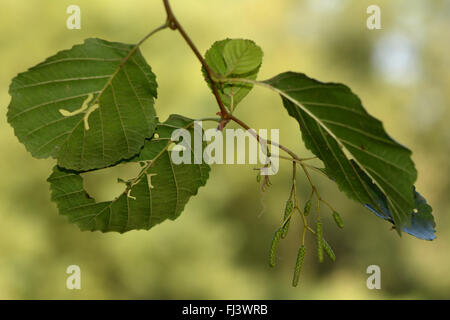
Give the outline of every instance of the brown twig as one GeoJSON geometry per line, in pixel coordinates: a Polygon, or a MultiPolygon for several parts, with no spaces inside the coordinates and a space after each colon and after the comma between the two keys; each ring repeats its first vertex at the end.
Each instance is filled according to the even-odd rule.
{"type": "Polygon", "coordinates": [[[178,30],[181,35],[189,46],[205,70],[207,75],[208,81],[210,82],[212,90],[220,109],[220,114],[221,118],[225,120],[229,119],[230,115],[226,109],[221,99],[218,91],[216,82],[213,79],[213,73],[211,69],[191,39],[176,18],[171,8],[168,0],[163,0],[164,5],[167,16],[167,20],[170,28],[173,30],[178,30]]]}

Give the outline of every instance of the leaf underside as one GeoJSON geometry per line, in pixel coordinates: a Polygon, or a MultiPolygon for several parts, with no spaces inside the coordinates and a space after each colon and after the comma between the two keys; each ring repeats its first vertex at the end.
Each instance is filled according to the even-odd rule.
{"type": "Polygon", "coordinates": [[[87,170],[105,167],[137,154],[144,144],[145,139],[152,136],[157,122],[153,99],[157,97],[157,85],[155,76],[138,49],[125,62],[125,58],[135,46],[131,45],[90,38],[80,45],[76,45],[68,50],[62,51],[14,78],[9,91],[12,98],[7,115],[8,121],[13,127],[18,138],[35,158],[57,157],[59,167],[76,170],[87,170]],[[86,105],[86,109],[82,110],[82,105],[86,105]]]}
{"type": "MultiPolygon", "coordinates": [[[[227,39],[215,42],[205,55],[205,59],[208,64],[214,73],[218,76],[230,78],[245,78],[251,80],[255,80],[259,71],[262,61],[263,54],[261,48],[251,40],[237,39],[227,39]]],[[[254,86],[250,84],[236,83],[228,83],[218,87],[220,96],[224,104],[230,111],[234,111],[236,107],[247,95],[254,86]]],[[[202,71],[206,78],[206,72],[203,68],[202,71]]]]}
{"type": "MultiPolygon", "coordinates": [[[[425,199],[417,192],[415,187],[413,187],[414,199],[414,208],[411,214],[411,221],[409,225],[403,227],[402,231],[406,232],[418,238],[425,240],[432,240],[436,238],[435,222],[432,213],[432,208],[427,203],[425,199]]],[[[372,199],[377,203],[377,208],[376,208],[369,204],[365,205],[369,210],[379,217],[388,221],[394,223],[386,197],[383,193],[360,168],[352,159],[351,161],[358,173],[362,178],[367,189],[372,196],[372,199]]]]}
{"type": "Polygon", "coordinates": [[[300,73],[286,72],[262,83],[271,87],[281,95],[284,106],[292,117],[296,119],[299,124],[306,147],[325,163],[327,173],[336,181],[341,190],[352,199],[369,206],[379,212],[383,211],[373,192],[369,187],[365,179],[369,179],[371,184],[375,184],[384,197],[392,218],[399,234],[404,227],[411,227],[412,213],[415,207],[413,187],[417,174],[409,150],[392,139],[385,131],[381,122],[368,114],[363,107],[358,97],[347,87],[341,84],[319,82],[300,73]]]}
{"type": "MultiPolygon", "coordinates": [[[[106,232],[113,231],[122,233],[130,230],[143,229],[149,229],[167,219],[174,220],[181,214],[190,197],[196,195],[199,187],[204,186],[209,176],[210,167],[206,164],[173,164],[170,155],[170,151],[166,150],[154,162],[147,172],[137,183],[132,186],[129,193],[125,192],[112,201],[96,203],[84,190],[82,177],[78,173],[65,170],[57,166],[54,167],[52,175],[48,178],[52,195],[52,199],[58,206],[60,214],[68,217],[70,223],[76,223],[81,230],[85,230],[106,232]]],[[[177,129],[189,126],[193,120],[177,115],[171,115],[168,120],[157,125],[156,131],[158,137],[146,141],[142,151],[129,162],[140,162],[154,159],[169,144],[172,132],[177,129]]],[[[193,149],[184,151],[189,152],[194,156],[193,149]]]]}

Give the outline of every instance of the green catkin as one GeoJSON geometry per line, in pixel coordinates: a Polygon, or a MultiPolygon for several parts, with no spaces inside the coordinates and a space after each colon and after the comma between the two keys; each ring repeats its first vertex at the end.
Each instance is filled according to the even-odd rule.
{"type": "Polygon", "coordinates": [[[323,261],[323,244],[322,227],[322,223],[319,219],[316,223],[316,235],[317,249],[318,259],[321,264],[323,261]]]}
{"type": "Polygon", "coordinates": [[[301,271],[304,259],[305,253],[305,247],[303,244],[299,249],[295,267],[293,279],[292,284],[293,287],[296,287],[298,284],[299,278],[301,271]]]}
{"type": "Polygon", "coordinates": [[[330,259],[334,262],[336,258],[336,257],[333,250],[326,240],[324,238],[323,241],[323,248],[324,250],[327,254],[330,259]]]}
{"type": "Polygon", "coordinates": [[[280,228],[279,230],[278,228],[273,237],[270,249],[270,255],[269,264],[272,268],[273,267],[275,266],[276,254],[277,249],[279,241],[280,241],[282,233],[282,229],[280,228]]]}
{"type": "Polygon", "coordinates": [[[304,212],[304,216],[308,216],[310,212],[312,204],[311,200],[309,200],[305,203],[304,212]]]}
{"type": "Polygon", "coordinates": [[[284,239],[286,236],[287,235],[290,223],[290,216],[292,212],[294,207],[294,203],[293,200],[288,200],[286,203],[284,215],[283,219],[282,232],[281,238],[284,239]]]}
{"type": "Polygon", "coordinates": [[[342,229],[344,228],[344,224],[342,219],[338,212],[334,211],[333,212],[333,217],[338,227],[342,229]]]}

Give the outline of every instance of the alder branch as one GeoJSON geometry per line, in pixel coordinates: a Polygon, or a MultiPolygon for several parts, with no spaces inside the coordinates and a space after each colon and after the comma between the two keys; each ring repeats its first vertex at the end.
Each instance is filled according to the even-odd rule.
{"type": "MultiPolygon", "coordinates": [[[[262,138],[244,122],[227,111],[220,97],[217,87],[217,81],[223,80],[216,77],[204,58],[203,57],[192,40],[186,32],[175,16],[172,10],[168,0],[163,0],[164,7],[167,15],[167,25],[173,30],[178,30],[201,64],[206,71],[208,80],[211,84],[212,90],[220,109],[220,115],[224,122],[224,126],[231,120],[250,132],[261,145],[267,146],[267,144],[271,144],[284,151],[291,156],[293,161],[299,163],[308,179],[313,190],[317,190],[312,182],[308,171],[303,163],[304,159],[301,158],[288,148],[280,144],[271,141],[271,140],[262,138]]],[[[242,81],[242,79],[238,79],[235,81],[242,81]]]]}

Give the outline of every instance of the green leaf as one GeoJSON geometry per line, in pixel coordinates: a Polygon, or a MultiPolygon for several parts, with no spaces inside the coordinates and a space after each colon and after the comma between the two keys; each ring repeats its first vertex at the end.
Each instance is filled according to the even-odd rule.
{"type": "MultiPolygon", "coordinates": [[[[255,80],[257,76],[262,60],[263,53],[260,47],[250,40],[236,39],[226,39],[224,40],[215,42],[205,55],[205,60],[217,77],[238,78],[245,78],[251,80],[255,80]]],[[[252,84],[234,83],[228,83],[218,87],[220,96],[225,106],[232,112],[242,99],[249,93],[253,86],[252,84]]],[[[204,76],[206,80],[206,71],[203,69],[204,76]]]]}
{"type": "Polygon", "coordinates": [[[153,99],[157,97],[157,85],[155,76],[138,49],[128,56],[136,46],[97,39],[87,39],[83,44],[75,46],[68,50],[62,51],[14,78],[9,91],[12,98],[7,115],[8,121],[13,127],[18,138],[36,158],[56,157],[60,166],[68,169],[85,170],[105,167],[137,154],[144,144],[145,139],[152,136],[157,122],[153,99]]]}
{"type": "Polygon", "coordinates": [[[223,48],[222,54],[227,68],[224,76],[226,77],[230,75],[240,75],[248,73],[253,71],[261,66],[262,58],[263,54],[261,48],[256,45],[253,41],[249,40],[240,39],[236,39],[227,42],[223,48]]]}
{"type": "Polygon", "coordinates": [[[347,87],[341,84],[320,82],[300,73],[286,72],[262,83],[280,94],[284,105],[290,115],[298,121],[306,147],[325,163],[327,174],[333,178],[341,189],[351,198],[363,204],[368,204],[377,210],[381,210],[355,164],[379,187],[386,199],[398,232],[411,223],[411,214],[414,208],[413,187],[417,174],[411,158],[411,151],[393,140],[385,131],[380,121],[369,115],[363,107],[358,97],[347,87]]]}
{"type": "MultiPolygon", "coordinates": [[[[196,195],[199,187],[204,186],[209,176],[210,167],[206,164],[173,164],[168,146],[173,143],[170,139],[173,131],[179,128],[187,128],[193,124],[193,120],[172,114],[166,122],[158,124],[156,130],[158,137],[146,141],[141,153],[130,161],[132,162],[153,161],[144,166],[140,175],[131,181],[127,181],[127,187],[121,195],[112,201],[97,202],[87,194],[83,187],[83,180],[79,173],[65,170],[57,166],[54,167],[52,175],[48,178],[52,195],[52,200],[57,204],[60,214],[68,217],[70,223],[76,223],[81,230],[99,231],[104,232],[114,231],[122,233],[130,230],[141,229],[149,229],[155,225],[167,219],[174,220],[180,215],[191,196],[196,195]]],[[[194,155],[192,149],[184,151],[194,155]]]]}

